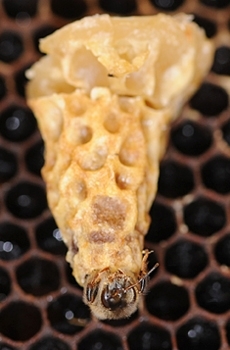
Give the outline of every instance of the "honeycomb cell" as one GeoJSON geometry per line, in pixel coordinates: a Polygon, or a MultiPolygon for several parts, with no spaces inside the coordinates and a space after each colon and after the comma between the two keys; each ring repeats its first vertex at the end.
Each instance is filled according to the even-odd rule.
{"type": "Polygon", "coordinates": [[[201,236],[205,237],[210,236],[215,233],[222,228],[223,228],[226,222],[226,216],[224,208],[216,202],[201,197],[195,200],[189,204],[184,208],[184,219],[185,223],[192,232],[201,236]]]}
{"type": "Polygon", "coordinates": [[[4,9],[7,15],[12,18],[17,18],[18,15],[22,13],[26,13],[27,14],[31,17],[35,16],[37,9],[38,0],[19,0],[21,1],[15,0],[3,0],[3,3],[4,9]]]}
{"type": "Polygon", "coordinates": [[[29,182],[20,182],[11,188],[6,195],[5,201],[8,209],[11,213],[17,217],[24,219],[30,219],[36,217],[42,213],[47,207],[46,195],[44,190],[42,187],[29,182]]]}
{"type": "Polygon", "coordinates": [[[150,0],[150,1],[154,6],[162,11],[173,11],[179,8],[184,2],[184,0],[150,0]]]}
{"type": "Polygon", "coordinates": [[[16,273],[17,281],[20,286],[26,293],[31,294],[35,296],[42,296],[58,289],[60,282],[60,276],[59,271],[56,265],[52,262],[48,260],[37,258],[32,258],[25,261],[25,262],[18,266],[16,273]]]}
{"type": "Polygon", "coordinates": [[[36,121],[32,113],[29,109],[25,108],[16,105],[12,105],[2,111],[0,118],[0,131],[1,135],[10,141],[17,142],[23,141],[33,134],[36,128],[36,121]]]}
{"type": "Polygon", "coordinates": [[[230,308],[230,292],[229,294],[230,286],[230,279],[227,278],[217,273],[211,273],[198,284],[195,292],[197,301],[200,306],[206,310],[216,314],[220,314],[229,310],[230,308]]]}
{"type": "Polygon", "coordinates": [[[178,286],[169,282],[160,282],[150,289],[148,293],[145,298],[147,310],[153,315],[163,320],[172,321],[177,320],[187,313],[190,305],[188,293],[184,287],[178,286]]]}
{"type": "Polygon", "coordinates": [[[208,262],[208,258],[207,254],[202,246],[187,240],[180,240],[168,248],[165,255],[165,266],[168,271],[173,274],[179,276],[177,277],[183,278],[190,279],[195,277],[206,267],[208,262]]]}
{"type": "Polygon", "coordinates": [[[229,146],[230,146],[230,121],[229,121],[225,123],[222,128],[223,137],[225,141],[226,141],[229,146]]]}
{"type": "Polygon", "coordinates": [[[215,247],[215,256],[218,262],[222,265],[230,266],[230,253],[229,255],[230,249],[230,234],[226,234],[225,236],[220,239],[217,243],[215,247]]]}
{"type": "Polygon", "coordinates": [[[57,28],[53,26],[49,25],[44,26],[44,25],[41,27],[40,27],[34,31],[33,36],[34,45],[37,52],[41,53],[39,49],[39,41],[40,39],[45,37],[53,33],[57,28]]]}
{"type": "Polygon", "coordinates": [[[99,350],[97,349],[104,350],[123,350],[123,348],[120,340],[115,334],[103,331],[99,329],[87,334],[79,343],[78,346],[78,350],[86,350],[84,349],[91,350],[99,350]]]}
{"type": "Polygon", "coordinates": [[[204,318],[196,317],[191,319],[179,328],[176,334],[177,343],[178,347],[178,350],[206,350],[204,349],[211,350],[219,350],[220,348],[221,342],[219,330],[215,322],[209,321],[204,318]]]}
{"type": "Polygon", "coordinates": [[[61,0],[51,0],[51,9],[53,13],[61,17],[68,19],[78,18],[84,14],[87,8],[84,0],[65,0],[65,3],[61,0]]]}
{"type": "Polygon", "coordinates": [[[30,246],[30,244],[26,231],[21,227],[8,222],[2,222],[0,225],[0,259],[5,260],[12,260],[17,259],[29,250],[30,246]]]}
{"type": "Polygon", "coordinates": [[[215,53],[214,62],[212,67],[212,71],[218,74],[223,75],[230,75],[230,47],[228,46],[222,46],[218,48],[215,53]]]}
{"type": "Polygon", "coordinates": [[[157,243],[166,240],[173,235],[176,229],[176,221],[174,213],[171,208],[168,207],[155,202],[152,207],[150,211],[151,220],[151,224],[148,232],[146,238],[146,240],[150,242],[157,243]]]}
{"type": "Polygon", "coordinates": [[[198,156],[208,150],[212,143],[212,135],[210,130],[206,127],[199,125],[192,121],[186,120],[181,123],[172,129],[171,134],[171,140],[174,146],[182,153],[189,156],[198,156]]]}
{"type": "Polygon", "coordinates": [[[0,302],[1,302],[10,294],[11,290],[11,281],[9,276],[6,270],[2,268],[0,268],[0,302]]]}
{"type": "Polygon", "coordinates": [[[56,224],[55,220],[51,217],[41,222],[43,223],[41,223],[36,229],[36,240],[39,247],[43,250],[55,255],[60,255],[64,256],[66,254],[67,250],[67,249],[62,239],[61,233],[56,224]]]}
{"type": "Polygon", "coordinates": [[[10,31],[4,31],[4,32],[0,34],[0,60],[4,62],[5,63],[10,63],[14,61],[20,57],[23,52],[23,43],[20,37],[17,33],[10,31]]]}
{"type": "Polygon", "coordinates": [[[4,78],[1,76],[0,77],[0,100],[1,100],[5,97],[7,90],[6,92],[6,87],[4,78]]]}
{"type": "Polygon", "coordinates": [[[43,167],[44,163],[44,155],[43,157],[44,151],[44,142],[41,140],[39,141],[31,147],[28,150],[25,154],[25,160],[27,168],[30,172],[38,176],[41,176],[41,168],[43,167]]]}
{"type": "Polygon", "coordinates": [[[229,6],[229,0],[198,0],[205,5],[219,9],[224,8],[228,6],[229,6]]]}
{"type": "Polygon", "coordinates": [[[0,342],[0,350],[16,350],[16,348],[9,345],[5,343],[0,342]]]}
{"type": "Polygon", "coordinates": [[[189,167],[185,166],[173,161],[163,161],[160,166],[160,175],[158,183],[158,192],[164,196],[171,198],[175,198],[183,196],[190,192],[194,188],[194,183],[193,174],[189,167]]]}
{"type": "Polygon", "coordinates": [[[33,345],[28,349],[30,350],[71,350],[69,346],[62,340],[58,338],[53,337],[49,336],[51,337],[45,337],[38,341],[33,345]]]}
{"type": "Polygon", "coordinates": [[[1,309],[0,314],[0,333],[12,340],[17,341],[25,341],[33,337],[40,329],[42,325],[42,320],[40,312],[38,308],[26,302],[20,301],[14,301],[9,304],[5,307],[1,309]]]}
{"type": "Polygon", "coordinates": [[[129,350],[171,350],[172,348],[170,333],[166,330],[160,327],[154,326],[150,324],[146,323],[142,323],[141,325],[133,329],[128,336],[128,340],[129,350]]]}
{"type": "Polygon", "coordinates": [[[230,174],[230,158],[225,157],[220,155],[221,156],[216,156],[212,158],[206,163],[205,163],[201,169],[202,179],[202,180],[206,187],[211,189],[221,194],[228,194],[230,191],[230,180],[229,182],[230,174]]]}
{"type": "Polygon", "coordinates": [[[104,0],[99,0],[99,4],[103,10],[107,11],[105,12],[110,12],[121,15],[126,15],[131,13],[135,11],[136,9],[136,0],[114,0],[110,1],[104,0]]]}
{"type": "Polygon", "coordinates": [[[222,87],[209,83],[203,83],[201,87],[199,89],[194,95],[190,101],[190,106],[196,110],[197,110],[205,116],[210,117],[215,116],[219,114],[225,110],[228,106],[228,102],[229,98],[227,93],[222,87]]]}
{"type": "Polygon", "coordinates": [[[90,311],[88,307],[83,303],[82,299],[72,294],[64,294],[50,303],[47,310],[48,318],[51,325],[54,329],[61,333],[71,335],[80,332],[90,319],[90,311]]]}
{"type": "Polygon", "coordinates": [[[215,22],[208,19],[204,17],[198,16],[200,15],[195,14],[193,19],[195,23],[197,23],[200,27],[204,29],[207,37],[210,38],[214,37],[216,35],[217,31],[217,26],[215,22]]]}
{"type": "Polygon", "coordinates": [[[0,147],[0,183],[7,181],[15,175],[17,171],[18,167],[17,163],[17,159],[15,155],[10,151],[9,151],[2,147],[0,147]]]}

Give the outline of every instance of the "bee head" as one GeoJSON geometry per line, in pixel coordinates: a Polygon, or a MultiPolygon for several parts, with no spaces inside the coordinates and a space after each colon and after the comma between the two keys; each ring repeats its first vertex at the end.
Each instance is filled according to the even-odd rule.
{"type": "Polygon", "coordinates": [[[119,271],[111,274],[109,270],[105,270],[96,277],[91,278],[88,275],[87,280],[86,287],[84,291],[84,299],[85,303],[89,305],[93,314],[99,319],[117,319],[126,318],[130,316],[135,312],[138,306],[140,291],[137,284],[134,283],[134,279],[130,277],[119,271]]]}

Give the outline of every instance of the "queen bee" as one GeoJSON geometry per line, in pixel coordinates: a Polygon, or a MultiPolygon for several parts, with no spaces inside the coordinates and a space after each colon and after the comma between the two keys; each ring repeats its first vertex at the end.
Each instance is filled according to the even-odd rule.
{"type": "Polygon", "coordinates": [[[173,17],[160,14],[154,16],[132,17],[117,18],[106,15],[98,15],[82,19],[64,27],[41,41],[40,45],[41,51],[47,54],[26,73],[30,81],[27,88],[28,103],[36,115],[41,133],[45,143],[45,163],[42,172],[47,188],[48,203],[68,248],[67,259],[72,267],[74,276],[79,284],[84,287],[84,300],[98,319],[129,317],[138,307],[141,293],[143,293],[149,274],[157,265],[147,273],[148,250],[143,252],[145,234],[148,230],[150,222],[148,213],[156,195],[160,161],[165,151],[170,123],[177,117],[182,106],[196,90],[212,64],[213,46],[205,36],[204,31],[191,21],[191,17],[183,14],[173,17]]]}

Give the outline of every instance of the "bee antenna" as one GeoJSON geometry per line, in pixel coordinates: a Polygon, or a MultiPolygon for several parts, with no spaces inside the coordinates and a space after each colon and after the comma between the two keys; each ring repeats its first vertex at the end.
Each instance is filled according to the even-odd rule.
{"type": "Polygon", "coordinates": [[[149,276],[159,265],[159,263],[155,263],[155,265],[143,276],[139,279],[136,283],[132,284],[123,290],[125,291],[125,292],[130,289],[139,284],[149,276]]]}

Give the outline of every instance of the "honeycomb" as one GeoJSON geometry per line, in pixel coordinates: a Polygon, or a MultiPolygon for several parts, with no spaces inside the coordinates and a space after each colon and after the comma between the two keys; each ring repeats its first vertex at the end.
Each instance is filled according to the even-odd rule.
{"type": "Polygon", "coordinates": [[[1,185],[0,198],[0,350],[50,350],[225,350],[230,348],[230,174],[230,111],[229,107],[230,79],[230,0],[23,0],[0,0],[0,181],[1,185]],[[82,301],[82,288],[77,285],[65,260],[66,248],[62,241],[60,232],[47,206],[45,187],[40,175],[40,170],[43,164],[43,144],[34,116],[26,104],[24,90],[26,82],[24,71],[41,56],[38,50],[38,40],[67,23],[86,15],[106,12],[114,15],[153,14],[160,11],[167,13],[184,12],[193,14],[195,22],[204,28],[208,37],[213,38],[216,48],[214,61],[210,73],[200,88],[184,108],[181,116],[172,126],[167,152],[161,163],[158,194],[151,210],[152,223],[146,238],[145,247],[155,251],[150,257],[150,268],[157,260],[161,266],[150,275],[149,289],[144,298],[143,307],[128,319],[102,322],[92,318],[88,308],[82,301]]]}

